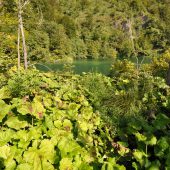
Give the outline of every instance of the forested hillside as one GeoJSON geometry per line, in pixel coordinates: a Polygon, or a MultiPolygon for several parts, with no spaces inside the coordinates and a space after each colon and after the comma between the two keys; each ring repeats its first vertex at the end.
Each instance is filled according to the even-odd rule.
{"type": "MultiPolygon", "coordinates": [[[[115,0],[29,0],[29,2],[23,9],[22,13],[23,17],[27,48],[29,61],[43,60],[44,61],[56,60],[59,58],[70,57],[75,59],[80,58],[114,58],[118,56],[126,58],[133,56],[153,56],[161,53],[168,49],[170,44],[170,0],[127,0],[123,1],[115,0]]],[[[1,66],[16,60],[17,56],[17,50],[18,12],[17,1],[13,0],[0,0],[0,50],[1,66]]]]}
{"type": "Polygon", "coordinates": [[[0,170],[145,170],[170,170],[170,18],[170,0],[0,0],[0,170]],[[95,69],[78,74],[72,69],[76,66],[73,60],[84,62],[109,62],[109,71],[106,75],[99,73],[95,69]],[[52,63],[56,68],[58,64],[64,64],[63,70],[52,71],[52,63]],[[38,70],[37,64],[48,67],[48,72],[38,70]],[[149,62],[145,62],[147,58],[149,62]]]}

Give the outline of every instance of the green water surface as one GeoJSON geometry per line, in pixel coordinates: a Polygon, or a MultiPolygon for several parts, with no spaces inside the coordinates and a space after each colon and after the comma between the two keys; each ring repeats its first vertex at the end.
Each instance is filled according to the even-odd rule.
{"type": "MultiPolygon", "coordinates": [[[[92,59],[92,60],[87,59],[83,59],[81,60],[74,60],[72,64],[72,67],[73,65],[72,71],[77,74],[82,74],[84,72],[96,72],[101,73],[107,75],[109,74],[111,67],[112,63],[113,65],[114,60],[109,59],[101,60],[96,60],[92,59]]],[[[38,63],[40,64],[36,64],[36,68],[40,70],[41,71],[65,71],[64,66],[64,62],[63,64],[59,63],[55,62],[57,63],[44,64],[38,63]]],[[[150,63],[151,59],[152,58],[147,57],[145,58],[141,57],[140,59],[139,57],[139,64],[150,63]]],[[[133,58],[129,59],[131,61],[136,64],[137,63],[136,59],[132,57],[133,58]]]]}
{"type": "MultiPolygon", "coordinates": [[[[110,69],[113,62],[113,60],[76,60],[72,62],[73,68],[73,72],[77,74],[82,74],[84,72],[96,72],[101,73],[106,75],[109,74],[110,69]]],[[[53,64],[36,64],[36,68],[42,71],[64,71],[64,64],[59,63],[55,63],[53,64]]]]}

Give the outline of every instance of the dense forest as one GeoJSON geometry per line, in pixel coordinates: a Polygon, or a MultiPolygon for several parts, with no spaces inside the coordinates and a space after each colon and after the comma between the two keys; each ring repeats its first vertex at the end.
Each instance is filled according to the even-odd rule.
{"type": "Polygon", "coordinates": [[[164,0],[45,0],[0,0],[0,170],[130,170],[170,170],[170,18],[170,0],[164,0]],[[107,75],[95,71],[76,74],[72,68],[74,67],[73,60],[86,59],[91,62],[95,60],[103,62],[109,59],[111,66],[107,75]],[[51,70],[45,71],[39,70],[35,67],[37,63],[44,64],[55,63],[59,61],[66,62],[64,70],[56,71],[51,70]],[[145,58],[150,58],[149,62],[144,62],[145,58]],[[130,59],[134,58],[135,62],[130,59]]]}
{"type": "MultiPolygon", "coordinates": [[[[136,56],[156,56],[169,49],[170,41],[170,17],[169,0],[146,0],[142,1],[138,0],[128,0],[124,1],[112,0],[49,0],[29,0],[29,2],[23,9],[22,13],[29,61],[34,61],[38,60],[47,61],[54,61],[60,58],[65,58],[70,57],[75,59],[88,58],[114,58],[118,56],[125,58],[136,56]]],[[[16,60],[17,56],[17,48],[18,12],[17,0],[1,0],[0,7],[0,46],[1,66],[3,60],[16,60]]]]}

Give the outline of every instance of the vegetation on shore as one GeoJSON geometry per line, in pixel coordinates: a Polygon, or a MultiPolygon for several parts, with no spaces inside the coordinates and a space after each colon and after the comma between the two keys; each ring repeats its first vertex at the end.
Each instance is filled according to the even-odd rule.
{"type": "Polygon", "coordinates": [[[0,124],[1,128],[0,135],[0,156],[1,160],[0,167],[9,170],[36,169],[47,169],[51,170],[56,169],[65,170],[80,169],[121,169],[119,170],[128,169],[170,169],[170,150],[170,135],[169,131],[170,119],[169,111],[170,107],[170,89],[163,77],[153,75],[152,66],[144,65],[139,72],[134,64],[125,60],[113,65],[115,71],[111,72],[110,77],[97,73],[86,73],[83,75],[76,75],[68,72],[63,74],[49,72],[45,74],[34,69],[17,71],[16,67],[1,75],[0,103],[1,107],[0,114],[0,124]],[[126,62],[126,70],[122,70],[121,62],[126,62]]]}
{"type": "MultiPolygon", "coordinates": [[[[168,50],[170,43],[170,24],[169,22],[170,12],[169,8],[170,4],[169,0],[146,0],[142,1],[138,0],[121,1],[113,0],[61,0],[63,1],[55,0],[18,0],[0,0],[0,45],[1,43],[0,52],[1,66],[7,67],[17,63],[17,54],[18,24],[18,2],[21,1],[23,5],[26,2],[30,2],[23,7],[21,11],[28,55],[28,60],[30,65],[35,61],[54,61],[60,59],[72,58],[76,59],[87,58],[91,58],[95,59],[100,58],[114,58],[118,56],[126,58],[134,56],[140,57],[143,56],[156,56],[161,54],[168,50]]],[[[20,44],[20,51],[24,48],[20,44]]],[[[20,43],[22,44],[22,39],[20,39],[20,43]]],[[[22,52],[21,56],[25,55],[22,52]]]]}
{"type": "Polygon", "coordinates": [[[131,0],[127,1],[107,0],[68,0],[0,0],[0,110],[0,169],[11,170],[117,170],[144,170],[170,170],[170,165],[170,48],[169,0],[131,0]],[[84,73],[80,75],[74,74],[72,70],[72,60],[79,58],[110,58],[114,59],[109,75],[103,75],[99,73],[84,73]],[[41,72],[34,68],[34,62],[56,61],[67,61],[64,72],[41,72]],[[139,63],[139,57],[148,57],[152,58],[150,63],[139,63]],[[132,63],[128,58],[134,56],[137,63],[132,63]]]}

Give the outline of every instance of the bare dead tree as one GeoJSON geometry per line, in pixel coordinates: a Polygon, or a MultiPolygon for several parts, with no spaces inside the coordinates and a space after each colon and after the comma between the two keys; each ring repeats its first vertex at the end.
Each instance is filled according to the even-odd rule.
{"type": "Polygon", "coordinates": [[[170,87],[170,62],[168,62],[169,65],[167,73],[166,80],[167,85],[169,85],[170,87]]]}
{"type": "Polygon", "coordinates": [[[139,70],[139,61],[136,50],[135,45],[135,40],[133,39],[135,39],[134,35],[133,26],[134,22],[133,24],[133,18],[131,17],[128,21],[129,33],[132,47],[132,49],[136,59],[137,70],[139,70]]]}
{"type": "Polygon", "coordinates": [[[22,41],[23,48],[24,60],[24,68],[27,69],[28,67],[27,55],[27,51],[25,37],[24,31],[23,20],[22,16],[23,8],[26,7],[24,6],[28,4],[29,0],[28,0],[24,2],[23,2],[20,0],[18,0],[18,70],[20,67],[20,62],[21,64],[20,59],[21,61],[20,54],[20,35],[21,33],[22,41]]]}
{"type": "Polygon", "coordinates": [[[20,25],[18,23],[18,42],[17,46],[18,54],[18,70],[20,70],[20,66],[21,62],[20,59],[21,61],[20,54],[20,25]]]}
{"type": "Polygon", "coordinates": [[[37,25],[40,26],[42,25],[44,21],[44,17],[42,12],[41,7],[39,7],[37,8],[39,17],[39,21],[37,25]]]}

